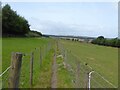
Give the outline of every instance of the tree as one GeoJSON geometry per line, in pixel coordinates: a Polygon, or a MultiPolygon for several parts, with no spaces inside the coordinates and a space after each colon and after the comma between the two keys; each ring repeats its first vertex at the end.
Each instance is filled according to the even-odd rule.
{"type": "Polygon", "coordinates": [[[7,3],[2,9],[2,31],[3,29],[2,33],[4,36],[4,34],[19,35],[24,35],[30,31],[29,25],[30,26],[28,23],[28,22],[25,18],[18,15],[16,11],[13,11],[9,5],[7,3]]]}
{"type": "Polygon", "coordinates": [[[95,44],[107,46],[118,47],[120,48],[120,39],[116,38],[112,39],[106,39],[102,36],[99,36],[99,37],[93,40],[92,43],[95,44]]]}

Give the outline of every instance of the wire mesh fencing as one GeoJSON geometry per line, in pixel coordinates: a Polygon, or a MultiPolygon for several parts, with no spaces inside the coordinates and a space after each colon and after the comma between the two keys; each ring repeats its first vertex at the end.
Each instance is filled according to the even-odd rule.
{"type": "Polygon", "coordinates": [[[86,63],[80,62],[82,61],[71,52],[73,51],[71,51],[66,48],[64,48],[64,45],[59,42],[58,44],[60,53],[63,56],[64,60],[64,64],[67,70],[68,70],[70,75],[72,76],[71,80],[73,84],[73,88],[90,88],[88,89],[93,88],[117,88],[116,86],[111,83],[111,82],[106,79],[100,74],[94,70],[86,63]]]}
{"type": "MultiPolygon", "coordinates": [[[[40,47],[38,47],[33,50],[34,55],[33,59],[34,57],[33,64],[33,85],[31,86],[33,86],[37,83],[41,68],[43,66],[42,62],[44,62],[42,61],[46,59],[45,58],[48,54],[52,47],[52,43],[49,42],[47,45],[44,45],[40,47]]],[[[30,76],[30,63],[29,63],[30,61],[31,53],[28,54],[24,57],[23,62],[21,73],[20,83],[20,87],[24,88],[29,87],[30,87],[30,77],[27,76],[30,76]],[[28,59],[29,61],[29,62],[27,61],[28,59]]]]}
{"type": "MultiPolygon", "coordinates": [[[[32,50],[31,51],[30,53],[26,53],[22,52],[22,62],[20,76],[19,87],[22,88],[27,88],[25,87],[29,88],[30,86],[30,65],[31,53],[32,53],[34,54],[33,59],[33,82],[32,86],[34,86],[35,82],[36,84],[39,76],[39,73],[42,66],[42,61],[46,59],[45,58],[48,54],[52,47],[52,43],[50,42],[46,43],[48,44],[38,47],[37,47],[32,50]]],[[[4,71],[0,74],[0,80],[2,80],[2,82],[0,82],[2,84],[2,88],[9,88],[9,78],[10,78],[9,76],[11,72],[10,71],[10,67],[11,69],[10,65],[5,71],[5,74],[4,71]]]]}

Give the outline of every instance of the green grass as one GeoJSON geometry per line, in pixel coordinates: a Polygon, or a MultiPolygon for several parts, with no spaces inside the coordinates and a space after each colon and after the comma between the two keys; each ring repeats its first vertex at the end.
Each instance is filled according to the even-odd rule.
{"type": "Polygon", "coordinates": [[[51,86],[51,75],[52,71],[51,70],[53,57],[53,53],[54,53],[53,49],[52,49],[47,56],[43,61],[41,66],[40,71],[39,77],[35,78],[39,81],[35,84],[34,85],[33,87],[36,88],[50,88],[51,86]]]}
{"type": "MultiPolygon", "coordinates": [[[[46,45],[48,48],[48,43],[51,42],[53,42],[53,40],[49,38],[3,38],[2,41],[2,46],[3,44],[2,51],[2,71],[4,71],[9,65],[10,67],[11,57],[11,53],[14,52],[21,52],[26,54],[26,56],[23,56],[22,65],[21,69],[20,82],[19,87],[22,88],[29,88],[30,86],[30,80],[29,82],[30,75],[29,70],[30,72],[30,56],[31,52],[34,52],[34,55],[33,74],[34,72],[33,77],[33,86],[35,86],[38,82],[39,81],[38,77],[40,77],[41,68],[40,65],[40,47],[42,47],[42,51],[43,61],[45,60],[43,59],[49,60],[52,56],[50,57],[48,50],[46,49],[46,45]]],[[[3,77],[3,84],[5,80],[7,78],[8,78],[9,73],[6,73],[3,77]]],[[[8,80],[6,80],[6,85],[3,87],[8,87],[8,80]]]]}
{"type": "Polygon", "coordinates": [[[2,68],[3,72],[10,64],[11,58],[11,53],[14,52],[19,52],[31,54],[30,53],[36,49],[34,48],[39,48],[40,46],[44,47],[43,46],[48,43],[49,40],[44,38],[3,38],[2,41],[2,57],[3,55],[2,60],[3,66],[2,64],[3,67],[2,68]]]}
{"type": "MultiPolygon", "coordinates": [[[[47,38],[3,38],[2,41],[2,71],[4,71],[9,65],[10,67],[11,57],[11,53],[14,52],[21,52],[26,54],[26,56],[23,56],[21,72],[20,79],[20,88],[29,88],[30,86],[30,80],[29,82],[30,75],[29,70],[30,72],[30,56],[31,52],[34,52],[34,63],[33,68],[34,66],[33,73],[33,88],[50,88],[51,86],[51,76],[52,70],[51,72],[52,64],[54,49],[57,47],[53,45],[53,39],[47,38]],[[42,66],[40,63],[40,47],[42,47],[42,57],[43,55],[42,66]],[[48,42],[51,42],[52,44],[52,48],[49,52],[46,47],[47,46],[48,48],[48,42]]],[[[57,58],[57,87],[60,88],[72,88],[74,84],[73,84],[72,80],[75,80],[75,76],[74,74],[76,69],[76,65],[77,65],[75,60],[78,60],[83,63],[86,62],[90,65],[93,69],[94,70],[99,73],[109,81],[116,86],[118,86],[118,50],[117,48],[107,47],[90,44],[85,43],[75,42],[64,40],[60,40],[60,41],[63,45],[69,52],[67,54],[67,59],[70,61],[65,61],[72,66],[73,72],[73,73],[64,67],[63,62],[64,60],[61,58],[57,58]]],[[[7,77],[8,79],[9,72],[7,72],[3,78],[3,82],[4,82],[6,78],[6,83],[4,87],[8,87],[7,83],[8,83],[7,77]]],[[[57,55],[59,55],[61,53],[58,49],[57,55]]],[[[84,74],[83,72],[83,77],[85,77],[84,74]]],[[[84,79],[85,78],[80,77],[80,78],[84,79]]],[[[83,84],[85,83],[81,83],[81,85],[83,84]]]]}
{"type": "Polygon", "coordinates": [[[73,88],[74,87],[72,81],[73,76],[70,74],[68,70],[64,67],[63,63],[63,59],[61,58],[57,58],[57,67],[58,65],[57,70],[57,77],[58,81],[57,79],[58,83],[57,81],[57,87],[60,88],[73,88]]]}
{"type": "Polygon", "coordinates": [[[89,66],[91,66],[93,69],[94,70],[99,73],[109,81],[116,86],[118,86],[118,49],[116,48],[101,46],[90,44],[77,42],[64,40],[59,41],[62,43],[64,47],[70,51],[71,51],[72,54],[74,54],[74,56],[78,58],[80,61],[84,63],[85,62],[87,62],[89,66]]]}

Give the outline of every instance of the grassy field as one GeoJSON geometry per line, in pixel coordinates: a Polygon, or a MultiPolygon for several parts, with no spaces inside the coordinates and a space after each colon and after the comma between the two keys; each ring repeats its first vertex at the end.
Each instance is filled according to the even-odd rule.
{"type": "Polygon", "coordinates": [[[2,54],[3,58],[2,56],[3,61],[2,59],[3,66],[2,69],[3,71],[10,65],[11,55],[12,52],[19,52],[26,53],[30,53],[36,49],[34,48],[40,48],[40,46],[45,47],[43,46],[47,44],[49,40],[48,39],[40,38],[3,38],[2,41],[2,54]]]}
{"type": "MultiPolygon", "coordinates": [[[[10,67],[11,57],[11,53],[14,52],[21,52],[25,54],[25,56],[23,56],[21,72],[20,81],[20,88],[28,88],[30,87],[29,80],[30,72],[29,74],[30,66],[30,56],[31,52],[34,52],[34,62],[33,67],[34,65],[33,72],[33,88],[50,88],[51,86],[52,64],[53,60],[53,56],[55,48],[57,48],[57,45],[55,44],[53,39],[47,38],[3,38],[2,43],[2,71],[4,71],[9,65],[10,67]],[[40,47],[42,47],[42,62],[40,65],[40,47]],[[48,47],[50,48],[52,49],[48,50],[48,47]],[[50,41],[51,45],[49,43],[50,41]]],[[[107,47],[90,44],[77,42],[65,40],[60,40],[60,43],[63,45],[64,49],[68,50],[70,52],[67,52],[69,57],[67,57],[69,64],[70,64],[75,67],[74,72],[76,69],[76,62],[73,60],[76,58],[83,63],[86,62],[90,66],[97,72],[99,73],[110,82],[116,86],[118,86],[118,50],[117,48],[107,47]]],[[[62,58],[58,57],[60,58],[56,58],[57,68],[56,66],[57,72],[57,87],[60,88],[71,88],[75,87],[74,82],[75,78],[77,79],[75,75],[77,73],[72,73],[66,68],[65,67],[63,63],[65,59],[66,58],[62,58]]],[[[8,87],[8,78],[9,72],[7,72],[3,77],[3,87],[8,87]],[[4,84],[5,82],[5,86],[4,84]]],[[[56,54],[58,56],[62,54],[60,47],[59,48],[56,54]]],[[[82,81],[81,87],[85,85],[84,84],[82,81]]],[[[85,77],[84,76],[81,72],[81,76],[83,75],[83,77],[80,77],[81,78],[85,77]]]]}
{"type": "Polygon", "coordinates": [[[85,63],[83,62],[89,63],[87,64],[93,68],[93,70],[94,70],[99,73],[105,78],[109,81],[116,86],[118,86],[118,49],[116,48],[101,46],[90,44],[77,42],[64,40],[59,41],[61,42],[66,49],[67,49],[76,57],[82,62],[85,63]]]}
{"type": "MultiPolygon", "coordinates": [[[[37,82],[39,81],[40,73],[42,74],[41,69],[45,66],[40,65],[40,47],[42,47],[42,53],[43,59],[42,63],[46,63],[43,61],[47,60],[49,61],[52,56],[53,51],[49,51],[49,53],[46,49],[51,45],[48,45],[49,42],[53,42],[53,40],[48,38],[3,38],[2,41],[2,47],[3,45],[2,50],[2,71],[4,71],[9,65],[10,67],[11,57],[11,53],[14,52],[21,52],[27,55],[25,56],[23,56],[22,65],[21,73],[20,82],[20,87],[25,88],[31,87],[29,85],[29,79],[30,63],[30,56],[31,52],[34,52],[34,61],[33,68],[34,66],[33,70],[34,74],[33,75],[33,87],[36,86],[37,82]]],[[[3,87],[9,87],[6,85],[8,81],[8,79],[7,81],[6,79],[8,76],[8,71],[3,77],[3,87]],[[5,79],[6,81],[5,84],[6,82],[5,86],[4,83],[5,79]]],[[[47,66],[49,66],[48,64],[47,66]]]]}

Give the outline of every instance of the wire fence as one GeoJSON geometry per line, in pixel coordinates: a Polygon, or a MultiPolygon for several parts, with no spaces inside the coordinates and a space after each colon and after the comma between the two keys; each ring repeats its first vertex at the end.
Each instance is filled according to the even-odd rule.
{"type": "Polygon", "coordinates": [[[65,46],[59,42],[58,41],[59,51],[60,49],[60,54],[63,56],[66,69],[68,70],[70,75],[72,76],[71,81],[73,84],[73,88],[117,88],[116,86],[111,83],[111,82],[106,79],[100,74],[92,69],[92,67],[91,67],[86,63],[84,61],[84,63],[73,54],[72,51],[69,50],[63,47],[65,46]]]}
{"type": "MultiPolygon", "coordinates": [[[[65,46],[58,41],[57,45],[58,51],[59,49],[59,54],[57,55],[61,55],[63,57],[64,61],[64,63],[63,61],[65,67],[71,76],[71,78],[70,82],[73,83],[73,88],[105,88],[118,88],[106,79],[100,74],[92,69],[88,64],[84,62],[84,63],[75,56],[72,52],[72,51],[69,50],[63,47],[65,46]]],[[[23,52],[21,72],[19,86],[21,88],[31,87],[31,83],[30,76],[29,78],[31,71],[30,72],[31,65],[31,61],[30,63],[31,57],[34,59],[33,62],[33,72],[32,70],[33,75],[32,86],[34,86],[36,82],[37,83],[39,75],[40,70],[43,65],[42,64],[43,60],[45,60],[45,56],[46,57],[53,46],[54,45],[50,42],[46,45],[34,48],[30,53],[25,53],[23,52]],[[32,56],[33,54],[33,58],[32,56]]],[[[5,71],[0,74],[0,78],[2,81],[2,88],[7,88],[9,87],[9,83],[8,82],[10,78],[9,76],[10,72],[11,64],[5,71]]]]}
{"type": "MultiPolygon", "coordinates": [[[[34,48],[30,53],[26,53],[22,52],[23,57],[22,58],[22,63],[21,67],[20,78],[19,87],[22,88],[27,88],[25,87],[29,88],[30,86],[30,76],[29,78],[30,74],[30,63],[31,53],[34,53],[34,57],[32,58],[34,58],[33,63],[33,73],[34,71],[33,76],[33,87],[35,83],[37,83],[38,78],[40,70],[42,66],[42,61],[46,59],[45,58],[49,53],[49,52],[53,46],[52,47],[52,42],[48,42],[47,44],[39,47],[34,48]]],[[[9,82],[10,76],[9,76],[10,74],[11,64],[6,70],[1,73],[0,74],[0,80],[1,80],[0,84],[2,84],[2,88],[8,88],[9,86],[9,82]]]]}

